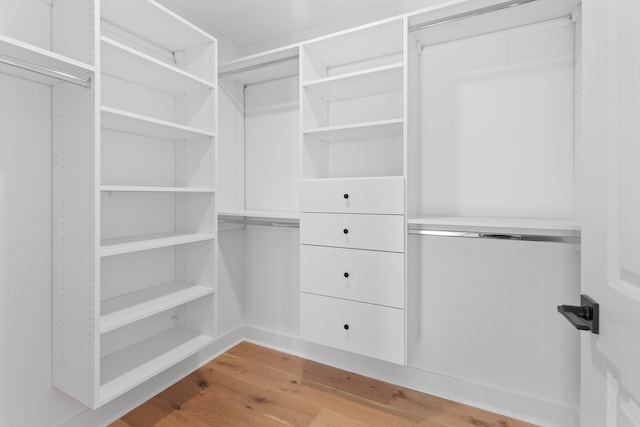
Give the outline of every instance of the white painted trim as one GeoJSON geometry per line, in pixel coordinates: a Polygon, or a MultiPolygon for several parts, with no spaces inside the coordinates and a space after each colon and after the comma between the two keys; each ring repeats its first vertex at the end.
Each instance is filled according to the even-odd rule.
{"type": "Polygon", "coordinates": [[[263,346],[369,377],[458,402],[535,424],[550,427],[578,427],[578,414],[576,409],[550,402],[481,384],[422,370],[408,366],[403,366],[307,342],[296,336],[282,334],[245,325],[245,340],[263,346]]]}

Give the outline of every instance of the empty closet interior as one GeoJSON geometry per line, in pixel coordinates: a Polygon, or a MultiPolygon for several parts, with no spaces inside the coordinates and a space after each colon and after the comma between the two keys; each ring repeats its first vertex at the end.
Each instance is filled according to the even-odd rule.
{"type": "MultiPolygon", "coordinates": [[[[513,407],[534,421],[575,425],[579,383],[578,336],[555,311],[558,304],[579,299],[581,190],[581,24],[579,0],[477,1],[434,7],[218,64],[218,40],[153,0],[5,0],[0,28],[0,75],[3,148],[12,152],[11,176],[25,182],[5,186],[0,205],[22,204],[22,211],[50,212],[53,224],[25,224],[23,217],[10,217],[15,260],[36,255],[53,281],[52,384],[91,409],[104,405],[229,336],[237,336],[433,393],[480,402],[504,412],[513,407]]],[[[8,282],[22,274],[17,266],[1,266],[0,275],[8,282]]]]}

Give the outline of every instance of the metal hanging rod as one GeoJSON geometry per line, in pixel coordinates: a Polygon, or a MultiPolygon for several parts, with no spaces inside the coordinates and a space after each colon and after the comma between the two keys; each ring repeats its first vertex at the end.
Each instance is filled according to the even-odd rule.
{"type": "Polygon", "coordinates": [[[505,9],[512,7],[521,5],[538,0],[512,0],[506,2],[478,9],[473,10],[450,16],[409,26],[408,32],[412,32],[453,22],[473,17],[480,15],[505,9]]]}
{"type": "Polygon", "coordinates": [[[91,88],[91,78],[84,79],[45,67],[5,56],[0,56],[0,63],[16,68],[52,78],[74,84],[86,88],[91,88]]]}
{"type": "Polygon", "coordinates": [[[295,54],[297,55],[293,55],[277,59],[263,63],[252,65],[247,66],[232,70],[224,72],[218,74],[218,78],[222,78],[241,73],[255,70],[275,65],[284,62],[299,58],[299,55],[295,54]]]}
{"type": "Polygon", "coordinates": [[[259,219],[237,218],[229,218],[219,217],[219,221],[232,224],[248,225],[265,226],[269,226],[285,228],[299,228],[299,222],[286,222],[278,221],[267,219],[259,219]]]}
{"type": "Polygon", "coordinates": [[[408,234],[418,235],[448,237],[473,238],[505,240],[520,241],[545,242],[561,243],[580,244],[581,238],[577,236],[573,236],[563,235],[559,236],[549,235],[536,235],[530,234],[508,233],[475,232],[465,231],[448,231],[438,230],[416,229],[409,228],[408,234]]]}

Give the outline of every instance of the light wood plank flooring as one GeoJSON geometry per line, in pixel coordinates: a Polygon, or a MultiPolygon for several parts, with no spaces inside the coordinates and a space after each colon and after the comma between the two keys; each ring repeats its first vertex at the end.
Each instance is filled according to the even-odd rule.
{"type": "Polygon", "coordinates": [[[179,427],[186,426],[281,427],[285,426],[336,427],[362,427],[369,426],[394,427],[524,427],[533,425],[503,416],[372,379],[245,342],[243,342],[118,420],[110,427],[179,427]]]}

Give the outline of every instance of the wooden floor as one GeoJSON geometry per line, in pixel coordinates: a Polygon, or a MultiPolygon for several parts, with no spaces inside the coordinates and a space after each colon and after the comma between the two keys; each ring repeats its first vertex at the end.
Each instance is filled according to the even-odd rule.
{"type": "Polygon", "coordinates": [[[189,426],[280,427],[284,426],[341,427],[379,426],[384,427],[523,427],[532,425],[506,417],[369,378],[245,342],[238,345],[112,424],[111,427],[176,427],[189,426]]]}

